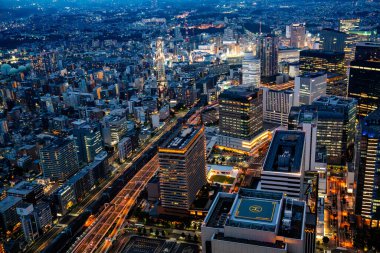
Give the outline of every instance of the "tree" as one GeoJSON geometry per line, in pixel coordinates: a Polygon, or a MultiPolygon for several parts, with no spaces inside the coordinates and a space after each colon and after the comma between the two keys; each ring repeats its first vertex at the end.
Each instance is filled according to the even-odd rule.
{"type": "Polygon", "coordinates": [[[160,233],[158,229],[156,229],[155,233],[156,237],[158,237],[160,233]]]}
{"type": "Polygon", "coordinates": [[[152,227],[151,229],[150,227],[150,234],[152,234],[154,232],[152,227]]]}
{"type": "Polygon", "coordinates": [[[143,229],[143,234],[145,234],[146,236],[147,232],[147,231],[145,227],[143,229]]]}
{"type": "Polygon", "coordinates": [[[198,242],[198,237],[195,233],[193,238],[194,242],[198,242]]]}
{"type": "Polygon", "coordinates": [[[323,243],[327,245],[328,244],[330,239],[326,236],[324,236],[322,240],[323,240],[323,243]]]}
{"type": "Polygon", "coordinates": [[[138,227],[137,230],[138,234],[141,234],[142,230],[141,227],[138,227]]]}
{"type": "Polygon", "coordinates": [[[191,241],[192,237],[189,233],[187,236],[187,240],[190,241],[191,241]]]}
{"type": "Polygon", "coordinates": [[[185,238],[185,233],[183,231],[181,234],[182,239],[183,238],[185,238]]]}
{"type": "Polygon", "coordinates": [[[166,234],[164,230],[162,230],[161,233],[162,237],[165,237],[166,235],[166,234]]]}

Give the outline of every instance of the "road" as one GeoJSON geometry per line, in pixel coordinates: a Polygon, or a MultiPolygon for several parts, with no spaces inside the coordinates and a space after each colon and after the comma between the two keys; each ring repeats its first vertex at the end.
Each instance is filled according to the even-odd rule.
{"type": "MultiPolygon", "coordinates": [[[[117,232],[123,224],[127,215],[135,203],[142,190],[144,189],[149,181],[157,171],[159,167],[158,162],[158,155],[154,155],[156,156],[140,170],[126,185],[100,214],[95,221],[85,232],[75,244],[70,248],[69,252],[78,253],[93,253],[102,242],[108,232],[111,231],[107,239],[112,241],[113,237],[117,235],[117,232]]],[[[103,244],[102,252],[106,252],[107,250],[112,244],[111,242],[103,244]]]]}
{"type": "MultiPolygon", "coordinates": [[[[136,160],[140,158],[142,154],[146,151],[164,134],[174,126],[177,122],[176,118],[170,122],[166,123],[160,130],[158,134],[153,137],[147,142],[145,147],[141,150],[139,150],[139,153],[134,156],[131,162],[121,165],[117,173],[113,174],[109,179],[103,182],[98,188],[95,193],[86,196],[84,200],[65,217],[70,217],[65,221],[65,225],[70,224],[76,217],[78,215],[85,211],[88,206],[96,200],[101,197],[102,193],[116,181],[136,160]]],[[[47,232],[43,235],[32,245],[28,248],[26,252],[29,253],[40,252],[51,243],[54,239],[60,233],[64,230],[65,226],[54,226],[51,230],[47,232]]]]}
{"type": "MultiPolygon", "coordinates": [[[[116,235],[117,237],[117,232],[122,226],[126,216],[135,203],[137,198],[148,182],[158,170],[158,157],[157,155],[140,170],[118,194],[111,202],[100,214],[95,221],[74,244],[69,251],[72,252],[92,252],[97,249],[96,247],[101,245],[104,253],[111,246],[111,242],[116,235]],[[104,239],[107,233],[110,233],[107,241],[102,246],[103,238],[104,239]]],[[[162,129],[161,133],[153,137],[142,151],[132,159],[132,163],[135,161],[169,130],[175,125],[177,121],[173,120],[162,129]]],[[[129,165],[123,167],[122,172],[123,172],[131,166],[129,165]]]]}

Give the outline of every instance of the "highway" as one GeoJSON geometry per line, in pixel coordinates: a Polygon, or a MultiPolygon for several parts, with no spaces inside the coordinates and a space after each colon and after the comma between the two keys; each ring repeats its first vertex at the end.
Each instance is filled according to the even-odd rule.
{"type": "MultiPolygon", "coordinates": [[[[75,243],[70,249],[69,252],[78,253],[93,253],[101,243],[113,226],[113,232],[112,230],[107,239],[112,240],[121,226],[122,226],[128,213],[134,205],[137,198],[144,189],[149,181],[157,171],[159,167],[158,160],[158,155],[155,155],[150,162],[145,165],[124,187],[111,202],[100,214],[95,221],[75,243]]],[[[111,244],[111,243],[105,244],[103,253],[111,244]]]]}
{"type": "MultiPolygon", "coordinates": [[[[81,214],[92,203],[96,200],[101,197],[102,193],[116,181],[126,170],[130,168],[133,163],[158,140],[177,123],[177,118],[165,124],[160,130],[158,134],[153,137],[147,142],[142,150],[138,150],[138,154],[134,156],[131,162],[123,164],[119,168],[117,173],[113,174],[108,180],[104,181],[96,191],[96,192],[85,197],[85,199],[75,208],[67,215],[72,215],[65,223],[66,226],[75,219],[77,215],[81,214]]],[[[65,226],[57,226],[57,225],[42,236],[32,245],[28,248],[26,252],[30,253],[35,252],[40,252],[52,242],[65,228],[65,226]]]]}

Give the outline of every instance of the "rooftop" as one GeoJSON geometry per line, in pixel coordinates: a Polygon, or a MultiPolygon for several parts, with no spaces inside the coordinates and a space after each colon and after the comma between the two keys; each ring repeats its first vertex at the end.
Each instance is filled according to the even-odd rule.
{"type": "Polygon", "coordinates": [[[243,100],[240,102],[246,102],[251,100],[256,97],[257,97],[258,92],[258,88],[253,91],[250,90],[246,88],[239,86],[235,86],[223,91],[219,96],[220,99],[224,99],[243,100]]]}
{"type": "Polygon", "coordinates": [[[42,188],[42,186],[36,183],[26,182],[28,181],[22,181],[13,187],[8,190],[7,189],[8,194],[26,195],[32,192],[37,188],[42,188]]]}
{"type": "Polygon", "coordinates": [[[183,150],[195,139],[197,135],[204,131],[204,127],[192,126],[183,126],[181,130],[174,133],[171,136],[159,149],[159,152],[163,152],[168,151],[164,149],[177,150],[183,150]]]}
{"type": "Polygon", "coordinates": [[[293,173],[299,173],[301,170],[302,158],[303,154],[304,146],[305,133],[300,131],[278,130],[280,131],[276,131],[271,143],[270,148],[264,163],[263,170],[266,171],[280,172],[293,173]]]}
{"type": "Polygon", "coordinates": [[[8,196],[7,197],[0,201],[0,213],[2,213],[4,212],[13,206],[22,201],[22,198],[18,197],[8,196]]]}

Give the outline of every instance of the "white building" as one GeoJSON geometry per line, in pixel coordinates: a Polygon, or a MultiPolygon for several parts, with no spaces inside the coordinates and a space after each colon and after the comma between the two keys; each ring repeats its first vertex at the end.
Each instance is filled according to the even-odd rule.
{"type": "Polygon", "coordinates": [[[304,177],[305,159],[305,132],[300,131],[277,130],[274,135],[262,169],[261,178],[261,190],[280,192],[283,193],[287,196],[294,198],[302,198],[303,192],[301,191],[304,177]]]}
{"type": "Polygon", "coordinates": [[[314,100],[322,96],[326,95],[327,78],[327,74],[318,72],[316,73],[306,73],[295,78],[295,87],[294,91],[295,97],[295,106],[302,105],[311,105],[314,100]]]}
{"type": "Polygon", "coordinates": [[[132,143],[130,138],[128,137],[124,137],[118,144],[118,150],[119,158],[120,162],[124,162],[126,158],[127,158],[131,155],[132,149],[132,143]]]}
{"type": "Polygon", "coordinates": [[[283,125],[287,125],[288,121],[288,117],[291,107],[294,106],[294,92],[291,90],[272,90],[265,87],[263,90],[263,118],[264,122],[278,124],[283,125]]]}
{"type": "Polygon", "coordinates": [[[260,86],[260,59],[257,58],[253,56],[252,52],[248,52],[250,53],[245,53],[242,64],[242,82],[241,86],[246,87],[251,89],[256,88],[260,86]]]}
{"type": "Polygon", "coordinates": [[[201,227],[202,249],[204,253],[232,253],[236,252],[253,253],[283,253],[287,252],[298,253],[303,253],[306,245],[305,234],[306,207],[305,202],[286,198],[280,193],[247,189],[241,188],[238,194],[220,193],[216,197],[201,227]]]}

